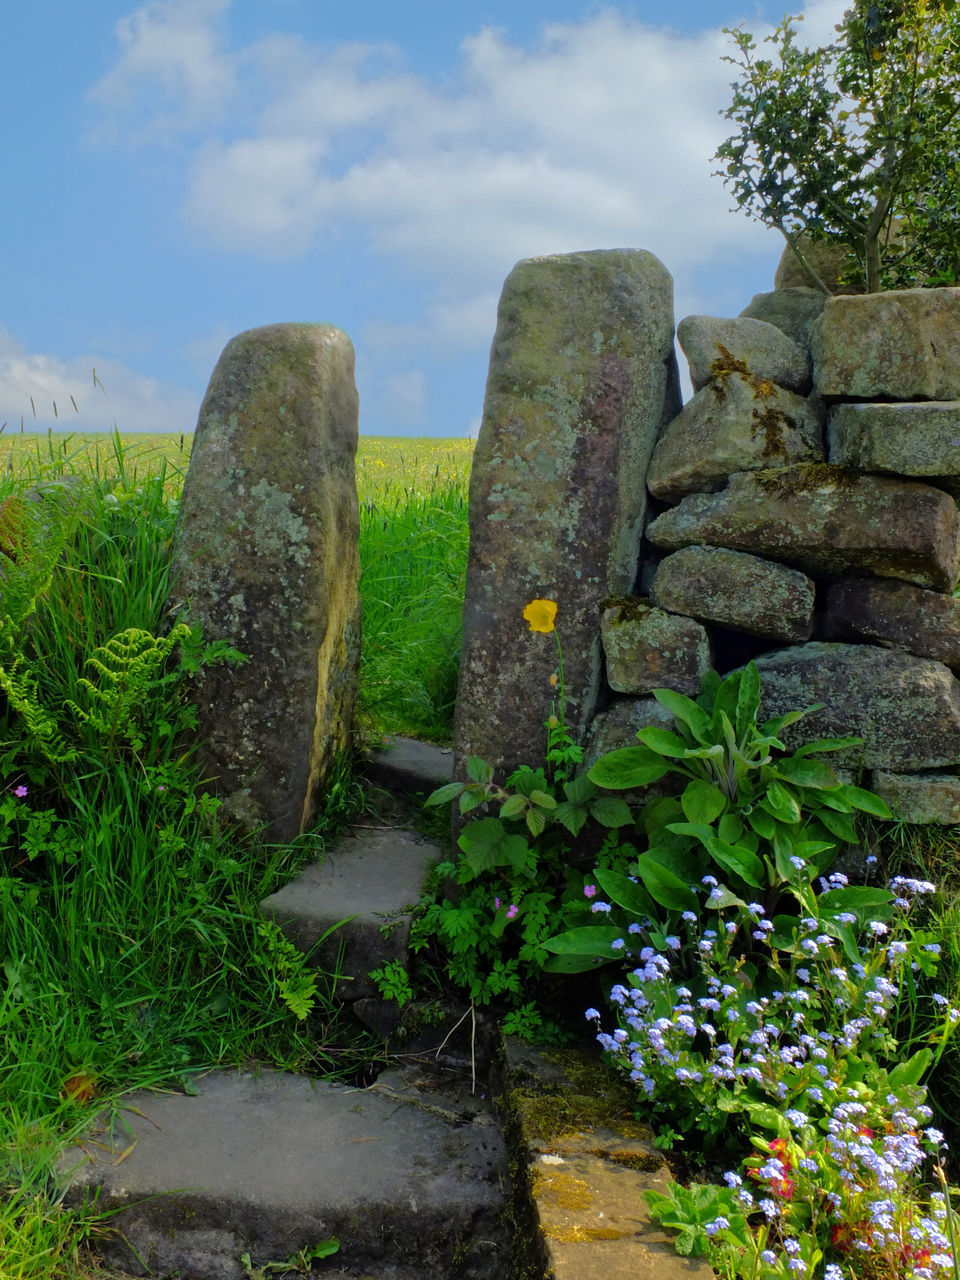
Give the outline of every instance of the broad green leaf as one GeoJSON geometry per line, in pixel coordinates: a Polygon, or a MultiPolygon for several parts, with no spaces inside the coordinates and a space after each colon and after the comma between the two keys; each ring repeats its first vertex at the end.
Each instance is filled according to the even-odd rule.
{"type": "Polygon", "coordinates": [[[510,843],[519,841],[524,853],[528,847],[526,839],[520,835],[508,836],[499,818],[487,817],[472,822],[465,827],[458,840],[458,844],[464,853],[467,861],[473,871],[478,872],[509,864],[513,850],[510,843]]]}
{"type": "Polygon", "coordinates": [[[769,813],[755,806],[746,819],[757,834],[764,839],[771,840],[776,829],[775,819],[769,813]]]}
{"type": "Polygon", "coordinates": [[[697,897],[690,887],[689,881],[682,878],[650,856],[649,851],[639,857],[636,866],[639,874],[651,896],[661,906],[671,910],[696,910],[698,904],[697,897]]]}
{"type": "Polygon", "coordinates": [[[668,730],[654,726],[648,726],[638,731],[637,736],[640,742],[661,756],[673,759],[682,759],[690,748],[690,744],[678,735],[668,730]]]}
{"type": "Polygon", "coordinates": [[[765,941],[774,950],[779,950],[789,952],[795,952],[798,946],[797,939],[800,923],[796,917],[783,914],[773,915],[772,921],[774,928],[765,941]]]}
{"type": "Polygon", "coordinates": [[[465,784],[460,782],[452,782],[437,789],[428,796],[424,802],[424,806],[437,806],[449,803],[458,798],[464,790],[465,784]]]}
{"type": "Polygon", "coordinates": [[[589,814],[600,824],[611,829],[616,829],[630,824],[633,820],[633,814],[628,804],[620,797],[608,796],[610,797],[600,797],[589,804],[589,814]]]}
{"type": "Polygon", "coordinates": [[[864,738],[857,736],[848,736],[844,737],[823,738],[800,746],[794,754],[798,757],[803,757],[815,754],[846,749],[855,746],[862,745],[864,738]]]}
{"type": "Polygon", "coordinates": [[[824,704],[815,704],[803,710],[793,710],[765,721],[760,727],[761,733],[778,737],[784,728],[789,727],[811,713],[821,709],[824,704]]]}
{"type": "Polygon", "coordinates": [[[827,830],[830,834],[836,837],[838,841],[845,843],[853,843],[856,839],[856,827],[854,819],[848,813],[841,813],[820,809],[817,815],[818,820],[827,830]]]}
{"type": "Polygon", "coordinates": [[[826,808],[844,814],[852,813],[852,805],[844,794],[844,786],[837,789],[818,793],[814,801],[819,809],[826,808]]]}
{"type": "Polygon", "coordinates": [[[616,926],[596,925],[572,929],[543,941],[541,945],[551,953],[585,955],[607,959],[614,959],[616,953],[611,950],[611,943],[624,937],[623,931],[616,926]]]}
{"type": "Polygon", "coordinates": [[[646,785],[663,777],[672,767],[646,746],[624,748],[610,752],[600,758],[589,771],[588,777],[597,785],[613,790],[624,790],[646,785]]]}
{"type": "Polygon", "coordinates": [[[589,955],[567,954],[551,955],[541,966],[544,972],[572,974],[587,972],[598,968],[614,959],[614,955],[603,958],[589,955]]]}
{"type": "Polygon", "coordinates": [[[774,767],[774,774],[796,785],[818,789],[835,789],[841,785],[834,770],[824,762],[811,759],[791,757],[777,761],[774,767]]]}
{"type": "Polygon", "coordinates": [[[790,1140],[791,1135],[790,1123],[785,1117],[782,1110],[767,1103],[746,1103],[745,1108],[752,1122],[763,1128],[774,1131],[780,1139],[790,1140]]]}
{"type": "Polygon", "coordinates": [[[731,874],[737,876],[753,887],[758,888],[765,888],[765,876],[762,862],[757,856],[741,846],[731,845],[714,837],[705,843],[708,850],[716,862],[725,870],[731,874]]]}
{"type": "Polygon", "coordinates": [[[705,780],[696,779],[690,782],[681,795],[680,802],[689,823],[712,823],[727,807],[727,799],[721,790],[705,780]]]}
{"type": "Polygon", "coordinates": [[[904,1086],[914,1086],[918,1085],[933,1061],[933,1054],[929,1048],[920,1048],[907,1061],[899,1064],[890,1071],[888,1077],[889,1084],[893,1089],[898,1089],[904,1086]]]}
{"type": "Polygon", "coordinates": [[[653,690],[653,695],[659,703],[672,713],[676,720],[687,727],[694,738],[703,744],[710,743],[710,718],[697,704],[685,695],[669,689],[661,688],[653,690]]]}
{"type": "Polygon", "coordinates": [[[735,726],[738,743],[742,744],[751,729],[755,727],[760,704],[761,683],[758,668],[752,660],[743,670],[738,691],[735,726]]]}
{"type": "Polygon", "coordinates": [[[721,910],[731,906],[738,906],[743,908],[747,905],[742,898],[737,895],[726,886],[721,884],[716,891],[718,896],[709,898],[705,905],[709,909],[721,910]]]}
{"type": "Polygon", "coordinates": [[[879,818],[888,820],[893,817],[884,799],[869,791],[852,785],[846,785],[843,789],[844,798],[848,800],[854,808],[879,818]]]}
{"type": "Polygon", "coordinates": [[[787,787],[775,781],[768,784],[765,795],[761,800],[761,805],[776,818],[780,821],[792,824],[800,822],[801,812],[798,802],[787,787]]]}
{"type": "Polygon", "coordinates": [[[685,822],[668,823],[667,830],[675,834],[691,836],[700,841],[705,843],[716,836],[716,832],[711,826],[701,823],[685,822]]]}
{"type": "Polygon", "coordinates": [[[845,912],[855,915],[860,926],[866,926],[871,919],[887,920],[891,914],[894,895],[887,890],[862,886],[848,886],[828,890],[817,897],[817,912],[821,917],[835,916],[845,912]]]}
{"type": "Polygon", "coordinates": [[[641,885],[622,873],[597,868],[592,874],[594,879],[609,900],[623,908],[639,920],[645,917],[656,918],[657,914],[656,908],[649,895],[641,885]]]}
{"type": "Polygon", "coordinates": [[[734,813],[726,813],[721,818],[717,828],[717,834],[721,840],[731,844],[739,843],[744,833],[744,825],[740,817],[734,813]]]}
{"type": "Polygon", "coordinates": [[[486,801],[486,796],[481,790],[467,788],[461,795],[459,801],[459,807],[461,814],[465,814],[482,805],[486,801]]]}

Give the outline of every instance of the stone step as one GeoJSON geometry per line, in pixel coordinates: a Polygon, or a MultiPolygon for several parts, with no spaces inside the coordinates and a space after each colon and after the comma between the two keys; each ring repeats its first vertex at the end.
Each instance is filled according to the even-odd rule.
{"type": "Polygon", "coordinates": [[[218,1070],[197,1080],[195,1096],[142,1091],[126,1097],[116,1118],[102,1117],[80,1145],[69,1149],[59,1162],[69,1204],[96,1196],[99,1211],[115,1212],[109,1223],[115,1230],[100,1249],[107,1264],[134,1274],[182,1275],[190,1280],[244,1280],[243,1255],[259,1268],[334,1237],[341,1247],[328,1264],[339,1274],[390,1280],[419,1280],[423,1277],[461,1277],[465,1280],[502,1280],[510,1274],[509,1246],[502,1220],[507,1201],[507,1157],[497,1121],[476,1105],[414,1087],[397,1071],[365,1091],[274,1071],[253,1075],[218,1070]]]}
{"type": "Polygon", "coordinates": [[[421,896],[427,871],[443,854],[438,846],[414,831],[391,828],[357,829],[325,855],[324,859],[307,867],[295,879],[259,904],[263,917],[275,921],[294,945],[307,954],[317,966],[341,975],[336,994],[343,1000],[354,1001],[378,995],[370,971],[386,963],[398,962],[406,969],[411,913],[421,896]]]}
{"type": "Polygon", "coordinates": [[[434,745],[403,736],[386,735],[383,746],[369,752],[364,763],[364,773],[371,782],[392,792],[422,793],[427,794],[452,780],[453,768],[453,749],[434,745]]]}

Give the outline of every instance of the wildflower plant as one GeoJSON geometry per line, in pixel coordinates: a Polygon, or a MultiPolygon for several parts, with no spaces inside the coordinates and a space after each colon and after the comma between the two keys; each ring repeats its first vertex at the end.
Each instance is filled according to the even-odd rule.
{"type": "Polygon", "coordinates": [[[618,845],[616,831],[633,822],[631,810],[621,797],[606,795],[584,775],[574,776],[583,754],[567,729],[564,710],[563,652],[555,627],[559,607],[553,600],[535,599],[522,612],[531,633],[555,636],[558,664],[549,679],[551,702],[545,726],[547,745],[544,767],[520,766],[500,784],[491,765],[476,756],[467,760],[467,781],[446,784],[426,799],[429,807],[456,802],[461,815],[473,814],[458,836],[459,858],[441,863],[436,872],[438,887],[414,927],[413,945],[422,951],[434,938],[444,951],[447,975],[478,1004],[499,998],[508,1005],[523,1005],[522,1025],[529,1028],[533,1007],[528,998],[544,970],[575,972],[597,967],[595,956],[554,956],[543,947],[544,940],[572,924],[589,925],[592,918],[584,893],[584,874],[570,862],[571,842],[591,822],[609,834],[599,853],[603,865],[623,866],[636,850],[618,845]]]}

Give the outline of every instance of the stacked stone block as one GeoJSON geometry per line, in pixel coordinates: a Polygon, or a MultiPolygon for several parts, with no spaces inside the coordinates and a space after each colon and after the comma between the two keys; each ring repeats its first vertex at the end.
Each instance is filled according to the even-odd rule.
{"type": "Polygon", "coordinates": [[[660,434],[646,475],[651,496],[666,506],[646,526],[640,597],[611,600],[603,613],[601,631],[613,703],[595,721],[589,741],[614,746],[613,724],[634,724],[653,687],[665,686],[693,693],[708,666],[735,666],[732,656],[755,656],[763,679],[765,712],[770,715],[820,702],[825,706],[791,729],[793,745],[821,736],[857,733],[865,742],[835,763],[873,773],[867,780],[908,821],[960,822],[960,602],[954,598],[960,549],[960,288],[835,297],[823,305],[798,288],[758,296],[738,319],[689,317],[677,329],[696,394],[660,434]],[[623,705],[625,693],[639,701],[629,713],[623,705]]]}

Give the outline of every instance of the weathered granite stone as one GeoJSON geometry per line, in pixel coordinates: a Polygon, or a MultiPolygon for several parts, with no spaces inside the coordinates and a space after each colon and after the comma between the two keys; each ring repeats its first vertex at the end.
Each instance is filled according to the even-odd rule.
{"type": "Polygon", "coordinates": [[[821,420],[817,408],[802,397],[782,389],[768,379],[735,373],[720,375],[694,395],[664,431],[654,449],[647,475],[648,488],[657,498],[673,502],[692,492],[710,492],[722,488],[732,473],[824,460],[821,420]]]}
{"type": "Polygon", "coordinates": [[[872,773],[871,789],[885,801],[896,818],[910,824],[922,824],[937,823],[945,825],[960,825],[960,779],[955,772],[930,772],[903,774],[878,769],[872,773]]]}
{"type": "Polygon", "coordinates": [[[651,600],[659,608],[692,617],[701,622],[722,625],[753,635],[789,642],[804,642],[812,633],[815,584],[802,573],[774,562],[741,552],[705,546],[688,546],[665,558],[658,567],[651,588],[651,600]]]}
{"type": "Polygon", "coordinates": [[[914,481],[867,475],[826,464],[809,464],[779,470],[737,473],[720,494],[691,495],[650,523],[645,534],[654,546],[671,551],[693,544],[721,546],[783,561],[815,576],[875,576],[897,578],[941,591],[951,591],[957,581],[960,526],[956,504],[942,490],[914,481]]]}
{"type": "Polygon", "coordinates": [[[860,735],[864,744],[829,754],[830,765],[842,767],[868,767],[907,773],[960,763],[960,683],[943,663],[872,645],[814,642],[760,656],[756,661],[762,680],[762,715],[774,716],[819,703],[823,706],[784,731],[783,739],[790,749],[819,738],[860,735]]]}
{"type": "Polygon", "coordinates": [[[317,792],[350,732],[359,656],[360,626],[358,537],[359,519],[354,467],[357,438],[357,403],[352,342],[340,329],[318,324],[279,324],[243,332],[228,343],[214,371],[201,407],[181,507],[181,520],[171,577],[169,608],[201,624],[207,639],[226,639],[250,657],[243,668],[209,668],[195,684],[203,766],[224,801],[225,816],[248,827],[264,825],[269,838],[285,842],[308,827],[315,812],[317,792]]]}
{"type": "Polygon", "coordinates": [[[960,287],[915,289],[856,296],[841,296],[830,299],[811,333],[815,388],[822,396],[876,399],[949,401],[960,398],[960,287]]]}
{"type": "Polygon", "coordinates": [[[835,404],[830,411],[828,421],[829,460],[834,463],[873,472],[885,472],[920,478],[960,497],[960,400],[942,402],[870,403],[835,404]]]}
{"type": "Polygon", "coordinates": [[[704,386],[719,372],[732,371],[750,374],[796,392],[804,393],[811,388],[810,360],[806,353],[780,329],[763,321],[749,318],[720,318],[695,314],[682,320],[677,327],[677,338],[689,364],[690,375],[695,391],[704,386]]]}
{"type": "Polygon", "coordinates": [[[650,725],[674,730],[675,726],[673,714],[653,697],[631,698],[616,698],[602,711],[595,716],[584,744],[583,770],[588,770],[600,756],[617,749],[637,745],[636,733],[640,729],[650,725]]]}
{"type": "MultiPolygon", "coordinates": [[[[822,282],[831,293],[855,293],[860,291],[846,284],[840,286],[840,277],[849,271],[851,265],[849,246],[831,241],[813,241],[806,235],[799,236],[799,244],[804,257],[822,282]]],[[[779,291],[790,288],[814,286],[814,282],[804,269],[790,246],[786,245],[775,273],[774,288],[779,291]]]]}
{"type": "Polygon", "coordinates": [[[696,693],[712,660],[710,640],[704,628],[694,620],[651,607],[646,601],[631,599],[604,609],[601,630],[608,684],[617,693],[646,694],[657,688],[670,688],[688,694],[696,693]]]}
{"type": "Polygon", "coordinates": [[[661,262],[642,250],[614,250],[536,258],[517,264],[504,285],[491,355],[483,418],[473,462],[470,491],[470,543],[455,738],[457,771],[468,756],[477,754],[501,769],[542,762],[545,749],[543,723],[553,694],[547,682],[558,661],[554,636],[529,632],[522,608],[534,598],[553,599],[559,606],[557,630],[563,641],[568,725],[579,740],[592,718],[600,683],[599,607],[604,598],[633,590],[646,503],[645,472],[657,433],[680,408],[673,348],[672,281],[661,262]]]}
{"type": "Polygon", "coordinates": [[[832,638],[853,638],[896,647],[919,656],[934,658],[953,668],[960,668],[960,599],[906,583],[875,579],[850,579],[829,585],[825,595],[825,626],[832,638]]]}
{"type": "Polygon", "coordinates": [[[789,287],[756,294],[739,315],[773,324],[793,340],[809,358],[810,332],[813,321],[820,315],[829,296],[817,289],[805,287],[789,287]]]}

